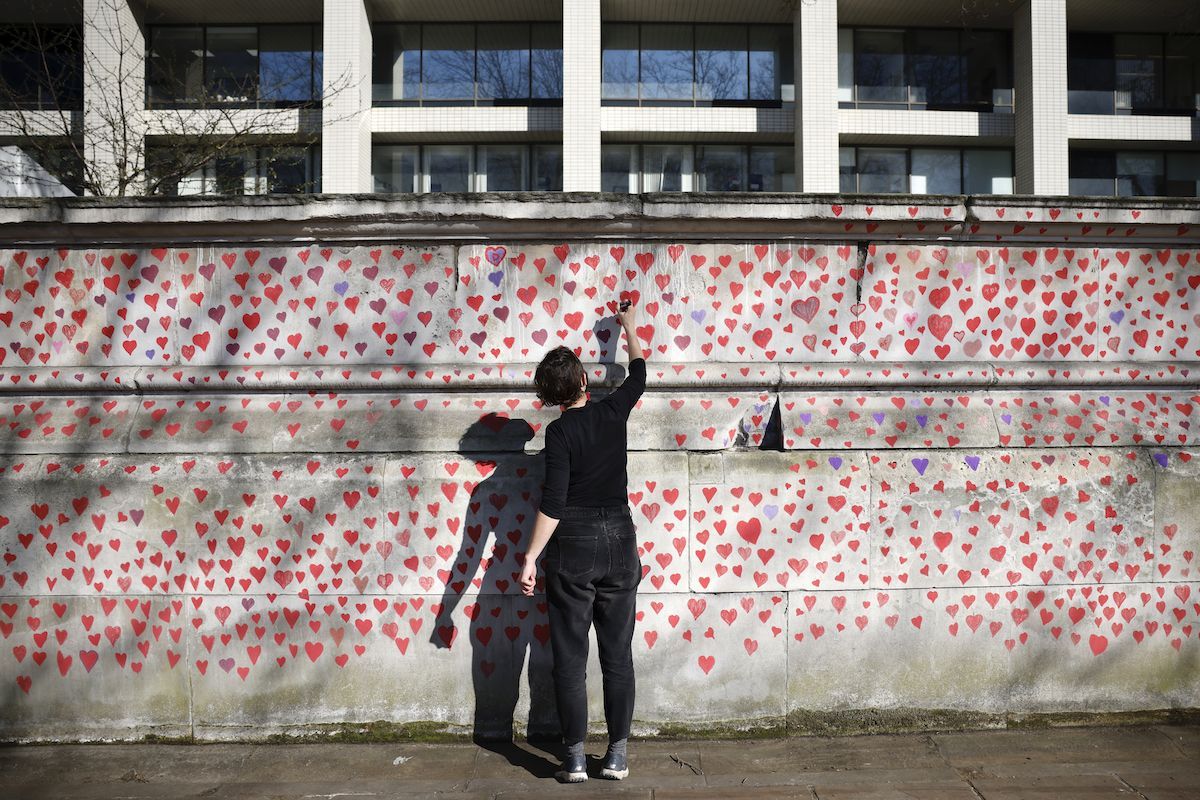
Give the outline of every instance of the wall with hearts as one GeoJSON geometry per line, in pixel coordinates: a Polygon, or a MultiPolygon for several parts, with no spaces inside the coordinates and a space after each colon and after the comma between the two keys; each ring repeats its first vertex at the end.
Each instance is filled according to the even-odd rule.
{"type": "MultiPolygon", "coordinates": [[[[546,349],[563,342],[584,358],[596,398],[623,379],[625,353],[611,314],[619,297],[636,299],[651,369],[647,391],[630,420],[629,486],[644,572],[634,647],[638,673],[637,728],[835,725],[860,710],[996,721],[1005,715],[1200,707],[1195,665],[1200,657],[1200,239],[1196,210],[1125,208],[994,207],[955,219],[950,241],[937,240],[952,215],[938,207],[835,205],[788,237],[752,239],[711,220],[709,237],[625,239],[557,235],[553,220],[541,240],[313,242],[6,246],[0,255],[0,736],[9,739],[137,738],[143,735],[250,738],[374,720],[436,723],[486,734],[555,730],[545,597],[523,598],[515,581],[540,495],[542,430],[558,411],[540,407],[531,390],[532,369],[546,349]]],[[[600,668],[592,648],[592,720],[601,731],[600,668]]]]}

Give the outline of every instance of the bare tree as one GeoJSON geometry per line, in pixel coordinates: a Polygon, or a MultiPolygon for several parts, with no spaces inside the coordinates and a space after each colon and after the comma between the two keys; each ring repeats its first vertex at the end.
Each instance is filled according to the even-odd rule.
{"type": "MultiPolygon", "coordinates": [[[[148,63],[145,37],[126,0],[84,0],[82,27],[43,23],[6,27],[0,40],[0,137],[11,146],[1,149],[0,178],[28,179],[32,159],[44,181],[54,174],[88,195],[121,196],[158,193],[215,164],[232,163],[263,145],[308,146],[319,141],[322,116],[328,121],[330,100],[340,92],[360,89],[344,74],[322,82],[314,64],[314,49],[276,56],[272,69],[212,70],[204,76],[198,53],[183,45],[180,59],[153,52],[148,63]]],[[[278,167],[289,170],[295,162],[284,159],[278,167]]]]}

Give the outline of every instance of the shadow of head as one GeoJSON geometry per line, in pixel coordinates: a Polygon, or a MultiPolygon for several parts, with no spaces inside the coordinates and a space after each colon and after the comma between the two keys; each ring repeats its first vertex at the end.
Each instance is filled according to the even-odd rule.
{"type": "Polygon", "coordinates": [[[484,455],[507,451],[524,451],[525,447],[535,436],[534,428],[524,419],[512,418],[497,412],[488,412],[468,427],[460,437],[456,451],[459,455],[478,461],[490,460],[484,455]]]}

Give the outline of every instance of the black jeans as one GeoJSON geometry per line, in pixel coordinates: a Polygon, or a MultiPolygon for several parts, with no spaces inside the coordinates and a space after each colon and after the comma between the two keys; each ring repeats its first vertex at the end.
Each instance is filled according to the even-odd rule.
{"type": "Polygon", "coordinates": [[[584,742],[587,725],[586,671],[590,628],[594,620],[603,682],[604,708],[610,742],[628,737],[633,714],[635,685],[631,647],[635,622],[637,588],[643,576],[637,548],[636,529],[628,505],[602,508],[567,507],[546,548],[543,564],[548,603],[554,680],[559,720],[566,745],[584,742]]]}

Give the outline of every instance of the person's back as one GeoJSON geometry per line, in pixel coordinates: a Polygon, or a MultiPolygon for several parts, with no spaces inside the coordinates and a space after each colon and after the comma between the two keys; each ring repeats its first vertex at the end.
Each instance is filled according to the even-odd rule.
{"type": "Polygon", "coordinates": [[[546,431],[546,477],[540,509],[549,516],[560,519],[562,508],[568,506],[596,507],[617,506],[628,502],[627,453],[627,422],[629,415],[644,391],[646,382],[646,361],[640,357],[630,361],[628,375],[620,387],[601,400],[565,410],[561,416],[548,424],[546,431]]]}

